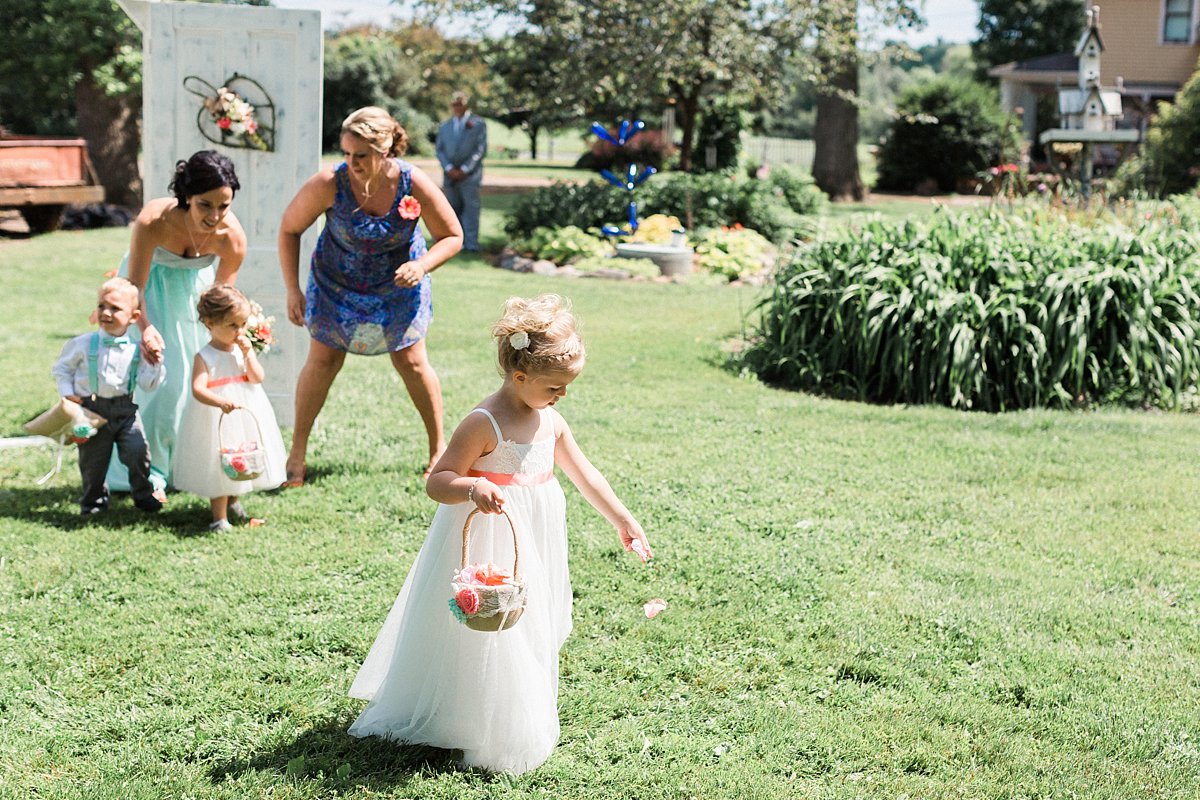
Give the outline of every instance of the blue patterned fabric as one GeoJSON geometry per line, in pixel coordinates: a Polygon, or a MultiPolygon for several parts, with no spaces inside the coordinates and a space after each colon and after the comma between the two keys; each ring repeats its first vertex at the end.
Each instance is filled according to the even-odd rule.
{"type": "Polygon", "coordinates": [[[411,193],[411,165],[397,159],[401,172],[396,195],[386,216],[374,217],[357,208],[345,163],[336,168],[336,194],[333,206],[326,213],[325,225],[313,254],[306,296],[305,324],[313,338],[328,347],[352,353],[370,355],[402,350],[423,338],[432,319],[431,284],[428,274],[414,287],[398,287],[393,283],[394,271],[405,262],[419,258],[427,252],[426,243],[417,226],[419,220],[404,220],[397,211],[400,200],[411,193]]]}

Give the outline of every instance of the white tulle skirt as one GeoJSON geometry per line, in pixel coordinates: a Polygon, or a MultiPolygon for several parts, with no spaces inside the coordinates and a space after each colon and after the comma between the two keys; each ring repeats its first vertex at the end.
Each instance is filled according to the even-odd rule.
{"type": "Polygon", "coordinates": [[[277,488],[285,479],[285,448],[272,407],[261,385],[249,383],[235,383],[217,387],[212,391],[237,403],[254,414],[254,419],[242,411],[232,412],[220,428],[221,411],[189,397],[180,421],[171,470],[175,487],[202,497],[211,498],[227,495],[241,495],[255,490],[262,491],[277,488]],[[223,472],[219,452],[223,438],[226,445],[256,440],[266,453],[266,470],[253,480],[237,481],[231,479],[223,472]]]}
{"type": "MultiPolygon", "coordinates": [[[[461,562],[462,528],[473,504],[439,505],[424,543],[383,626],[351,688],[349,695],[371,701],[348,730],[354,737],[376,735],[403,742],[425,744],[462,751],[464,766],[520,773],[536,768],[549,757],[559,736],[557,704],[559,651],[571,628],[571,593],[567,563],[564,496],[556,479],[536,486],[505,486],[506,508],[516,527],[520,557],[519,572],[527,584],[527,610],[512,628],[497,632],[478,632],[457,621],[449,607],[452,574],[461,562]]],[[[512,539],[507,522],[500,516],[477,515],[472,524],[470,563],[489,562],[511,569],[513,557],[512,539]]]]}

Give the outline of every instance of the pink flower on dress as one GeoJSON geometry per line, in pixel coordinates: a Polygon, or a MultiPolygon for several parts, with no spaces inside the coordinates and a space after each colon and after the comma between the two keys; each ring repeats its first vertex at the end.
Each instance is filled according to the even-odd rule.
{"type": "Polygon", "coordinates": [[[419,201],[411,195],[406,195],[400,201],[397,208],[400,218],[407,220],[415,220],[419,218],[421,213],[421,205],[419,201]]]}
{"type": "Polygon", "coordinates": [[[455,601],[459,608],[467,615],[475,614],[479,608],[480,599],[478,594],[475,590],[468,587],[464,587],[457,592],[455,596],[455,601]]]}

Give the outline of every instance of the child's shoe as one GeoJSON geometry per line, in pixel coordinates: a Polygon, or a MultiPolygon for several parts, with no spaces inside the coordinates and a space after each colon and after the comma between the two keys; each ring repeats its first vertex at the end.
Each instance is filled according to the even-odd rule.
{"type": "Polygon", "coordinates": [[[220,519],[212,522],[208,527],[208,532],[227,532],[233,530],[232,526],[227,519],[220,519]]]}
{"type": "Polygon", "coordinates": [[[155,513],[160,511],[163,507],[163,503],[155,496],[151,496],[141,500],[135,500],[135,506],[141,511],[149,513],[155,513]]]}

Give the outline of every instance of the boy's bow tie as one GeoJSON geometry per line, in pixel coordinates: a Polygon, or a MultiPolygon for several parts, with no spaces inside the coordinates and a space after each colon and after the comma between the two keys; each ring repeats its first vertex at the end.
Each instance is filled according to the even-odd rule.
{"type": "Polygon", "coordinates": [[[128,335],[116,336],[118,337],[102,336],[102,344],[107,347],[129,344],[132,341],[128,335]]]}

